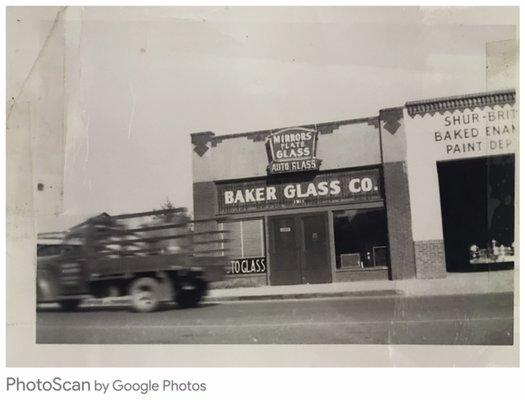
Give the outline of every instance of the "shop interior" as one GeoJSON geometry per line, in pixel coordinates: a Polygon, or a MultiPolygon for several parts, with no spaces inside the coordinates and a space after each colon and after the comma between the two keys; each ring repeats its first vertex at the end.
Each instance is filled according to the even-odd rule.
{"type": "Polygon", "coordinates": [[[335,249],[336,251],[336,270],[357,269],[379,267],[383,267],[387,268],[389,264],[388,253],[388,238],[386,214],[384,209],[362,209],[358,210],[350,210],[334,212],[333,218],[335,249]]]}
{"type": "Polygon", "coordinates": [[[514,267],[514,168],[514,155],[505,155],[464,160],[440,162],[437,164],[439,180],[445,251],[447,271],[452,272],[479,271],[490,269],[508,269],[514,267]]]}

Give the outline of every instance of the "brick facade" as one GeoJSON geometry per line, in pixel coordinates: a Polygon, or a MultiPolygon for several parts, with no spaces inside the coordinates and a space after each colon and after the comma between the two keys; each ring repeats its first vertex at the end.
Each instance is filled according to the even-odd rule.
{"type": "Polygon", "coordinates": [[[390,256],[391,272],[391,279],[395,280],[404,279],[411,279],[416,277],[416,270],[411,223],[410,199],[408,185],[408,181],[405,162],[393,162],[383,164],[385,192],[385,198],[387,214],[390,256]]]}
{"type": "Polygon", "coordinates": [[[344,271],[337,271],[335,275],[335,282],[356,281],[389,280],[389,273],[388,269],[370,268],[372,269],[360,269],[344,271]]]}
{"type": "Polygon", "coordinates": [[[445,259],[444,244],[442,240],[429,240],[427,241],[418,241],[414,242],[414,246],[416,269],[416,277],[419,279],[423,279],[446,278],[446,266],[445,259]]]}
{"type": "Polygon", "coordinates": [[[217,209],[216,202],[217,195],[215,182],[197,182],[193,183],[193,191],[194,213],[195,218],[198,219],[215,218],[217,209]]]}

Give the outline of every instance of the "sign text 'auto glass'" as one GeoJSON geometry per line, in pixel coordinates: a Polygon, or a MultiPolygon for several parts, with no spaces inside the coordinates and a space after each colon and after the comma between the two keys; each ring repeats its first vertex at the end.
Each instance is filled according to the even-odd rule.
{"type": "Polygon", "coordinates": [[[266,257],[253,257],[251,258],[246,258],[232,259],[230,262],[230,268],[227,269],[227,274],[234,275],[246,275],[255,274],[266,273],[266,257]]]}
{"type": "Polygon", "coordinates": [[[266,138],[266,146],[269,160],[268,171],[269,174],[274,174],[304,171],[318,170],[320,165],[320,160],[316,159],[317,135],[317,131],[304,128],[289,128],[272,134],[266,138]]]}

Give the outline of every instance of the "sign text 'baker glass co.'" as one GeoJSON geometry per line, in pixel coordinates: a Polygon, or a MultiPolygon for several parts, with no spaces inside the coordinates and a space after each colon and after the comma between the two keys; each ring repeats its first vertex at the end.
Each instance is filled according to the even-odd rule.
{"type": "Polygon", "coordinates": [[[249,181],[217,183],[218,209],[219,214],[227,214],[252,211],[270,210],[312,206],[345,202],[345,203],[382,200],[382,194],[380,173],[378,168],[373,169],[331,172],[320,172],[310,179],[293,182],[288,179],[280,178],[257,179],[249,181]]]}
{"type": "Polygon", "coordinates": [[[267,137],[265,142],[269,159],[268,174],[275,174],[304,171],[318,170],[321,162],[316,157],[317,135],[317,131],[311,129],[301,128],[288,128],[271,134],[267,137]]]}

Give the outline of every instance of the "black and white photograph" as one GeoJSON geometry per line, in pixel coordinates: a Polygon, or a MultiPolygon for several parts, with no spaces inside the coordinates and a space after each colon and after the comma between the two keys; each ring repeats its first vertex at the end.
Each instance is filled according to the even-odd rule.
{"type": "MultiPolygon", "coordinates": [[[[80,357],[103,357],[105,345],[248,345],[250,349],[266,345],[321,345],[435,346],[508,348],[517,359],[518,232],[519,56],[518,7],[181,7],[13,6],[6,9],[7,37],[7,336],[11,360],[28,358],[18,340],[38,345],[101,345],[94,356],[87,347],[79,347],[80,357]]],[[[53,364],[53,350],[36,360],[53,364]]]]}

